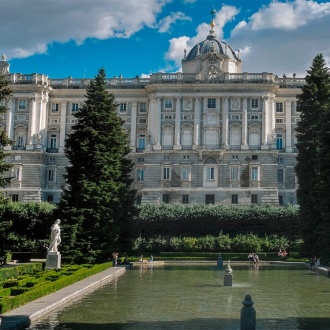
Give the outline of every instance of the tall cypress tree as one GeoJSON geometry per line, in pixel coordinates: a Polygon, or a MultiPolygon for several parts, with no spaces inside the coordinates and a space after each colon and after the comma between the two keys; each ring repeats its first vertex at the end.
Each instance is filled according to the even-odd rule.
{"type": "Polygon", "coordinates": [[[123,120],[118,116],[114,95],[106,91],[106,77],[104,69],[100,69],[98,75],[90,83],[87,89],[86,101],[75,115],[77,122],[72,128],[72,133],[68,135],[65,145],[65,153],[70,162],[65,176],[67,187],[64,191],[59,207],[63,220],[63,247],[66,257],[75,262],[91,262],[102,261],[110,258],[113,251],[127,251],[134,233],[133,218],[137,210],[134,205],[136,192],[131,187],[132,179],[130,175],[133,165],[128,156],[130,152],[127,135],[122,128],[123,120]]]}
{"type": "MultiPolygon", "coordinates": [[[[302,93],[297,96],[297,109],[300,113],[301,119],[297,126],[297,147],[298,151],[296,168],[296,173],[298,180],[297,200],[300,207],[300,214],[302,222],[302,234],[305,244],[305,252],[321,255],[323,248],[323,244],[320,244],[320,238],[322,225],[323,211],[321,205],[322,196],[325,192],[320,189],[322,180],[325,174],[323,163],[324,155],[322,155],[325,141],[321,138],[322,134],[321,132],[326,116],[329,111],[330,91],[330,75],[322,54],[318,54],[314,59],[306,77],[306,83],[302,88],[302,93]]],[[[330,192],[329,189],[326,194],[327,198],[330,192]]]]}
{"type": "MultiPolygon", "coordinates": [[[[13,166],[5,161],[9,154],[4,152],[2,149],[3,146],[9,145],[13,142],[7,137],[7,134],[5,130],[0,130],[0,147],[1,145],[0,154],[0,174],[2,174],[7,171],[13,166]]],[[[11,95],[11,91],[6,80],[4,76],[0,76],[0,114],[6,113],[7,109],[5,105],[4,106],[4,101],[11,95]]],[[[1,187],[5,187],[8,183],[10,179],[10,178],[0,175],[0,185],[1,187]]],[[[1,195],[0,200],[3,200],[3,195],[1,195]]]]}

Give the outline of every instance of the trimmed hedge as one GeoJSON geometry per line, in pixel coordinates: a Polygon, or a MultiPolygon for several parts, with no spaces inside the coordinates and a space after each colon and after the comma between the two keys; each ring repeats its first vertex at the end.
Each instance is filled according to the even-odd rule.
{"type": "Polygon", "coordinates": [[[199,237],[208,235],[217,236],[219,232],[232,235],[244,234],[248,232],[254,233],[259,235],[270,234],[275,234],[291,238],[299,236],[299,227],[298,208],[293,206],[284,207],[264,206],[257,206],[235,207],[218,205],[216,206],[194,205],[174,205],[162,204],[160,205],[148,204],[141,207],[139,215],[137,219],[141,238],[148,238],[156,236],[173,237],[183,236],[190,237],[199,237]]]}
{"type": "MultiPolygon", "coordinates": [[[[31,301],[49,294],[83,279],[90,276],[100,272],[112,266],[112,261],[107,263],[101,264],[93,266],[89,265],[86,265],[69,276],[61,276],[53,282],[48,282],[40,283],[31,288],[27,291],[19,295],[15,296],[8,297],[8,296],[0,298],[0,313],[4,313],[10,310],[14,309],[31,301]]],[[[61,271],[59,270],[59,276],[61,271]]]]}
{"type": "Polygon", "coordinates": [[[10,268],[6,268],[0,269],[0,283],[8,279],[15,278],[17,278],[22,275],[29,274],[34,274],[42,270],[43,264],[41,263],[30,263],[32,264],[28,264],[17,266],[10,268]]]}

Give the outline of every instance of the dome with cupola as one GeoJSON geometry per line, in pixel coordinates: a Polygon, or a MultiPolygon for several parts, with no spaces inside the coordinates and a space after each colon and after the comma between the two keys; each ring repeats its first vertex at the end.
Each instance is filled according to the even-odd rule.
{"type": "Polygon", "coordinates": [[[214,77],[226,72],[231,73],[241,73],[242,61],[241,62],[239,51],[235,52],[230,45],[223,41],[219,40],[213,28],[215,27],[214,18],[215,11],[214,10],[210,13],[212,14],[211,29],[206,39],[194,46],[187,55],[185,50],[183,59],[182,60],[182,69],[183,73],[194,73],[206,77],[210,76],[214,77]]]}

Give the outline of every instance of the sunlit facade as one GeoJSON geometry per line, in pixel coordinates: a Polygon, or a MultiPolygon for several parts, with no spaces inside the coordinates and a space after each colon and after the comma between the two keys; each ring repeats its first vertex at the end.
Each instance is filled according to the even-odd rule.
{"type": "MultiPolygon", "coordinates": [[[[296,204],[296,183],[294,167],[296,161],[295,130],[300,115],[296,111],[296,96],[304,82],[304,78],[290,77],[279,77],[271,73],[248,73],[243,71],[239,51],[235,51],[226,43],[219,40],[212,27],[205,40],[193,47],[189,53],[184,52],[182,62],[182,73],[154,73],[148,78],[137,77],[130,79],[120,77],[108,78],[107,90],[115,95],[118,106],[118,114],[125,122],[123,128],[130,138],[131,158],[135,165],[132,175],[134,179],[133,187],[138,190],[137,203],[205,204],[246,205],[255,204],[262,205],[266,204],[279,205],[296,204]]],[[[4,55],[0,64],[0,74],[4,74],[10,83],[13,95],[5,104],[9,110],[0,119],[0,125],[14,142],[12,146],[3,147],[10,155],[7,160],[13,165],[10,184],[1,190],[14,201],[42,201],[59,202],[65,182],[63,177],[68,161],[64,154],[65,139],[75,121],[74,114],[84,101],[85,92],[90,79],[53,79],[43,74],[30,74],[10,73],[9,64],[4,55]]]]}

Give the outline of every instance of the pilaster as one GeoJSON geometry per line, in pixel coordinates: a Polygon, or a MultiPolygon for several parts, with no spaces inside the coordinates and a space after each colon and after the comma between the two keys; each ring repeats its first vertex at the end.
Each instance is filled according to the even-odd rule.
{"type": "Polygon", "coordinates": [[[67,101],[62,101],[60,105],[60,128],[59,147],[59,152],[63,152],[64,150],[65,145],[66,127],[66,117],[67,105],[67,101]]]}
{"type": "Polygon", "coordinates": [[[248,127],[247,124],[247,100],[245,97],[243,100],[242,117],[242,141],[241,150],[246,150],[248,149],[247,140],[248,127]]]}
{"type": "Polygon", "coordinates": [[[198,149],[198,148],[200,144],[200,125],[201,107],[201,99],[197,98],[195,98],[194,113],[194,137],[193,148],[194,150],[198,149]]]}
{"type": "Polygon", "coordinates": [[[286,146],[285,148],[286,152],[291,152],[293,151],[292,146],[292,131],[291,118],[292,112],[292,102],[288,100],[285,105],[286,125],[286,139],[285,144],[286,142],[286,146]]]}
{"type": "Polygon", "coordinates": [[[135,152],[136,150],[136,134],[137,116],[137,106],[138,106],[136,101],[135,101],[133,102],[132,103],[131,121],[130,140],[130,148],[132,152],[135,152]]]}
{"type": "Polygon", "coordinates": [[[223,104],[222,123],[222,148],[227,150],[229,149],[228,138],[229,121],[228,110],[228,98],[224,98],[223,104]]]}
{"type": "Polygon", "coordinates": [[[180,117],[181,111],[181,99],[182,98],[178,97],[176,99],[176,106],[175,125],[175,130],[174,135],[175,133],[174,140],[175,141],[174,144],[173,149],[176,150],[181,150],[180,131],[181,115],[180,117]]]}

